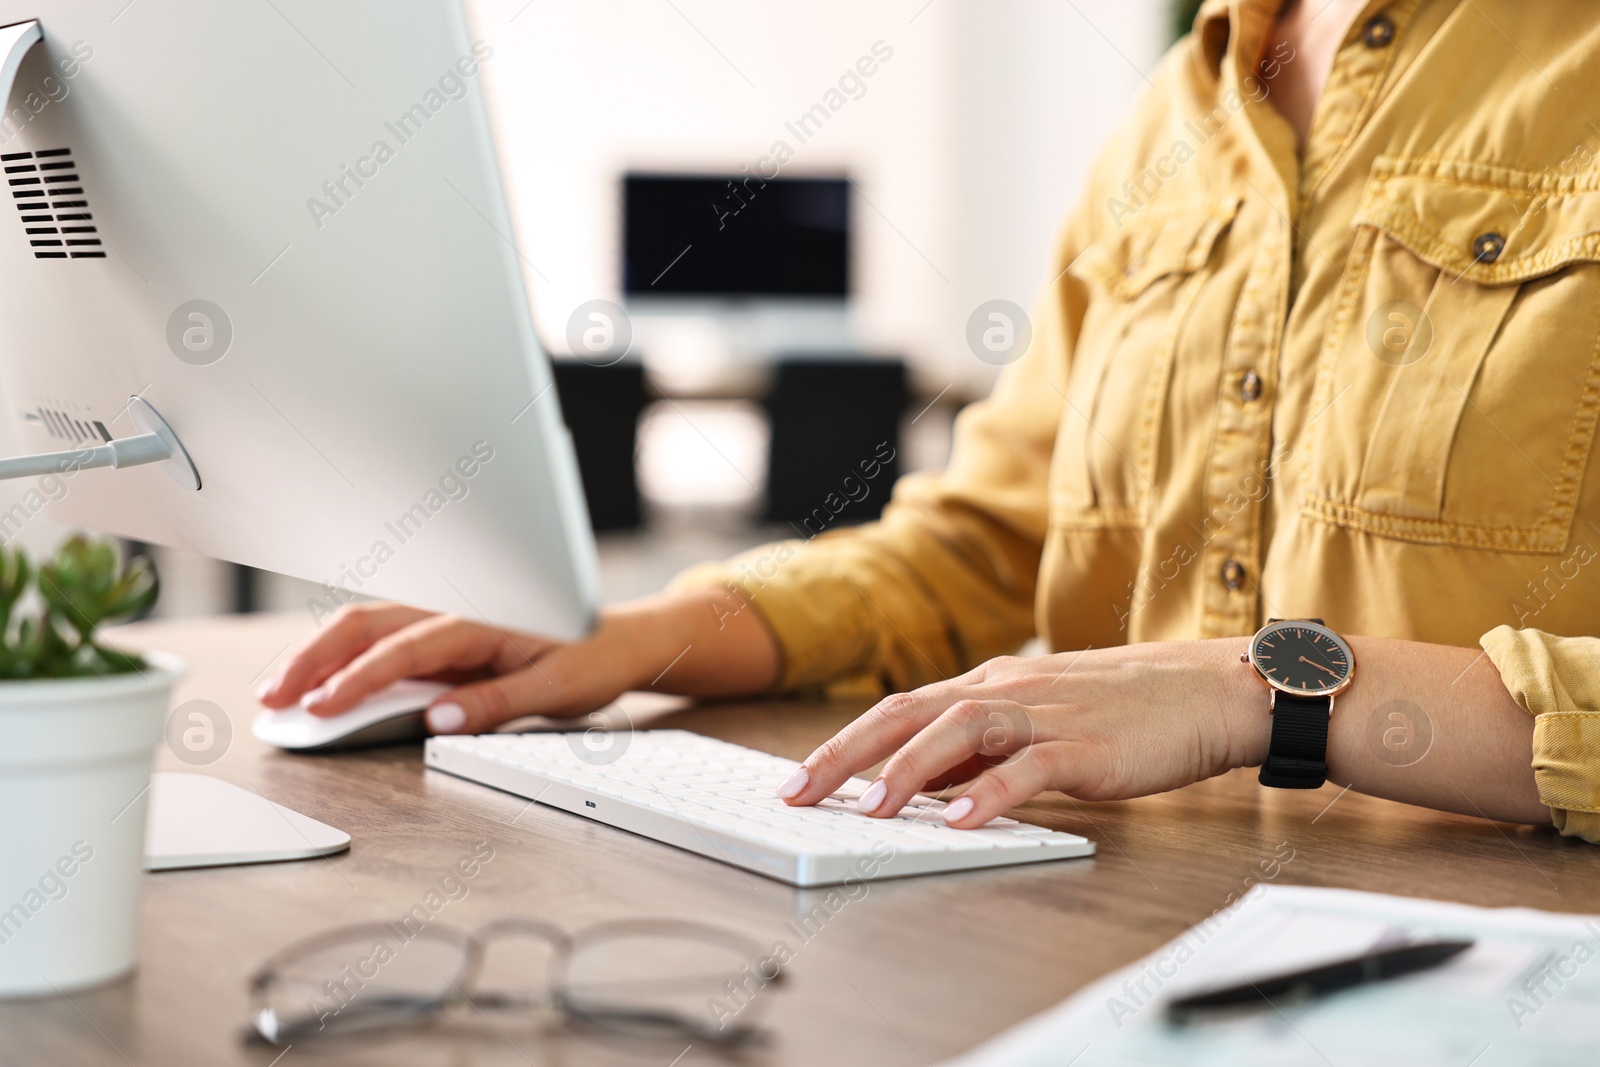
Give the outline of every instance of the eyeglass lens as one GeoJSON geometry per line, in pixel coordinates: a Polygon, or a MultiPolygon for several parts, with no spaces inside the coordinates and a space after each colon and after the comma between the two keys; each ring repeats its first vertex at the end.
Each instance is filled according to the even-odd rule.
{"type": "Polygon", "coordinates": [[[634,1031],[685,1030],[710,1038],[742,1036],[763,1012],[775,966],[764,968],[754,949],[693,929],[675,930],[624,929],[579,936],[560,982],[565,1004],[574,1015],[591,1022],[634,1031]]]}
{"type": "Polygon", "coordinates": [[[276,969],[276,978],[264,989],[264,1011],[258,1011],[257,1025],[268,1039],[279,1041],[289,1034],[303,1040],[319,1036],[331,1037],[412,1023],[438,1010],[454,996],[453,986],[462,982],[473,958],[465,938],[411,936],[386,928],[376,928],[318,945],[283,961],[276,969]]]}

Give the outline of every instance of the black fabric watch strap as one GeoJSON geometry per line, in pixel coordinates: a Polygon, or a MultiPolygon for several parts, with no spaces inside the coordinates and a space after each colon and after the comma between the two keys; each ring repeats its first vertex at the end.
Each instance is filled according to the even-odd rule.
{"type": "Polygon", "coordinates": [[[1298,696],[1278,690],[1274,695],[1273,720],[1268,755],[1259,772],[1260,785],[1272,787],[1314,789],[1323,785],[1327,776],[1326,752],[1331,703],[1330,696],[1298,696]]]}

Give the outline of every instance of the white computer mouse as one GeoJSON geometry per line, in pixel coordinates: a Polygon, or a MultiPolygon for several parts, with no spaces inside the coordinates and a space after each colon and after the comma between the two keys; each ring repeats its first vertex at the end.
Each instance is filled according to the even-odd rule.
{"type": "Polygon", "coordinates": [[[301,705],[279,711],[265,709],[252,721],[252,732],[257,738],[269,744],[291,751],[323,751],[397,743],[421,739],[427,736],[423,715],[429,702],[452,687],[443,683],[407,679],[395,683],[375,693],[354,708],[337,716],[325,717],[313,715],[301,705]]]}

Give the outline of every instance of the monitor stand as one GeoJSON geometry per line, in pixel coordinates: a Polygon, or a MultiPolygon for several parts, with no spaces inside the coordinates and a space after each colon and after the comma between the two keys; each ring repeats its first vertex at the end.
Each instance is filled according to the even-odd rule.
{"type": "Polygon", "coordinates": [[[221,779],[201,774],[158,772],[153,775],[149,796],[145,870],[162,870],[274,862],[322,857],[349,848],[350,835],[221,779]]]}

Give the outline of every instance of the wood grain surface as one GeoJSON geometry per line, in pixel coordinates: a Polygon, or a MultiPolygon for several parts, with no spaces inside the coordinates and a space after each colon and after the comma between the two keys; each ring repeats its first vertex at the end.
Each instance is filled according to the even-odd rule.
{"type": "MultiPolygon", "coordinates": [[[[1277,883],[1338,886],[1468,902],[1600,913],[1600,849],[1533,829],[1423,811],[1327,787],[1306,793],[1262,790],[1247,771],[1136,802],[1089,804],[1051,796],[1019,810],[1021,818],[1096,840],[1097,857],[1028,867],[875,882],[802,941],[791,924],[823,903],[826,890],[800,890],[421,767],[420,744],[329,756],[292,756],[263,747],[249,734],[253,686],[310,623],[299,615],[142,624],[119,631],[121,644],[176,653],[191,664],[177,701],[205,699],[225,710],[234,733],[225,756],[204,768],[189,767],[163,748],[157,767],[215,774],[351,833],[350,852],[329,859],[146,875],[140,969],[128,980],[67,996],[0,1004],[0,1065],[271,1065],[283,1050],[245,1046],[246,978],[258,963],[289,941],[334,924],[397,918],[420,900],[483,840],[495,855],[435,920],[464,928],[502,914],[539,916],[573,928],[610,917],[674,917],[716,922],[791,948],[786,989],[763,991],[773,1043],[737,1058],[757,1065],[922,1065],[954,1056],[1169,940],[1269,873],[1277,883]]],[[[599,1039],[548,1019],[482,1018],[463,1012],[427,1031],[334,1053],[296,1046],[276,1063],[406,1065],[688,1065],[730,1060],[709,1047],[599,1039]]],[[[687,708],[650,720],[800,759],[863,707],[772,700],[687,708]]]]}

